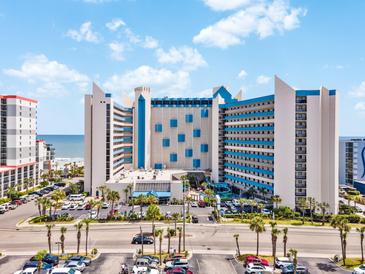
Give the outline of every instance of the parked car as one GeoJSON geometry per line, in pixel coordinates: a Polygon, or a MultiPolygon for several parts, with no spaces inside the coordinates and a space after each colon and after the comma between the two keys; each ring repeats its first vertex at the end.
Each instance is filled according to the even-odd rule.
{"type": "MultiPolygon", "coordinates": [[[[294,267],[293,263],[282,268],[282,274],[294,274],[294,267]]],[[[306,267],[303,265],[297,265],[296,272],[296,274],[307,274],[309,273],[307,267],[306,267]]]]}
{"type": "Polygon", "coordinates": [[[169,261],[171,261],[177,259],[186,259],[186,257],[184,256],[179,255],[175,255],[171,257],[165,257],[163,261],[165,263],[169,261]]]}
{"type": "Polygon", "coordinates": [[[79,203],[77,206],[77,210],[84,210],[86,206],[86,204],[84,203],[79,203]]]}
{"type": "Polygon", "coordinates": [[[91,210],[89,213],[89,218],[92,219],[96,219],[97,217],[97,211],[95,210],[91,210]]]}
{"type": "MultiPolygon", "coordinates": [[[[28,268],[35,268],[33,267],[37,268],[38,266],[38,261],[27,261],[23,266],[23,270],[27,269],[28,268]]],[[[52,269],[53,267],[52,265],[45,262],[42,262],[42,264],[41,269],[48,270],[52,269]]]]}
{"type": "Polygon", "coordinates": [[[275,267],[278,268],[283,268],[287,266],[292,264],[292,262],[290,258],[288,257],[276,257],[274,263],[275,263],[275,267]]]}
{"type": "Polygon", "coordinates": [[[199,221],[198,216],[194,215],[192,217],[192,223],[198,223],[199,221]]]}
{"type": "MultiPolygon", "coordinates": [[[[47,254],[43,257],[42,261],[53,266],[58,265],[59,261],[59,257],[58,256],[50,255],[52,254],[47,254]]],[[[37,260],[34,255],[33,257],[30,258],[30,261],[37,261],[37,260]]]]}
{"type": "Polygon", "coordinates": [[[166,262],[164,271],[167,271],[177,267],[186,270],[189,268],[188,261],[187,259],[177,259],[170,261],[166,262]]]}
{"type": "Polygon", "coordinates": [[[17,205],[15,204],[10,203],[8,206],[9,209],[12,210],[16,209],[17,207],[17,205]]]}
{"type": "Polygon", "coordinates": [[[271,210],[265,208],[261,210],[261,213],[266,215],[270,215],[272,213],[271,210]]]}
{"type": "Polygon", "coordinates": [[[143,240],[143,244],[153,244],[153,239],[149,237],[145,236],[142,237],[141,235],[138,235],[133,238],[131,243],[134,244],[141,244],[143,240]]]}
{"type": "Polygon", "coordinates": [[[254,264],[260,264],[264,266],[269,266],[269,261],[265,259],[260,258],[256,256],[247,256],[245,259],[244,266],[247,267],[248,265],[253,263],[254,264]]]}
{"type": "Polygon", "coordinates": [[[246,268],[246,272],[244,273],[251,274],[256,274],[254,273],[262,274],[266,274],[273,273],[273,269],[269,267],[258,264],[250,263],[246,268]]]}
{"type": "Polygon", "coordinates": [[[199,199],[198,205],[199,207],[204,208],[206,207],[206,205],[204,201],[200,200],[199,199]]]}
{"type": "Polygon", "coordinates": [[[0,206],[0,214],[4,214],[6,211],[5,207],[4,206],[0,206]]]}
{"type": "Polygon", "coordinates": [[[132,273],[135,274],[147,273],[150,274],[158,274],[160,273],[159,270],[150,268],[151,267],[147,267],[141,266],[139,267],[135,265],[134,267],[133,265],[132,273]]]}
{"type": "Polygon", "coordinates": [[[149,259],[149,258],[140,257],[138,258],[137,258],[134,264],[135,266],[140,267],[148,267],[157,268],[157,264],[156,262],[149,259]]]}
{"type": "Polygon", "coordinates": [[[87,266],[89,266],[91,263],[91,259],[87,257],[83,256],[72,256],[68,258],[66,262],[67,263],[73,261],[79,261],[83,263],[87,266]]]}
{"type": "Polygon", "coordinates": [[[198,203],[195,201],[194,200],[191,204],[191,207],[198,207],[198,203]]]}
{"type": "Polygon", "coordinates": [[[166,274],[193,274],[193,272],[192,271],[188,269],[189,270],[186,270],[182,268],[177,267],[167,271],[166,274]]]}
{"type": "Polygon", "coordinates": [[[104,202],[102,206],[103,209],[105,209],[109,208],[109,204],[106,202],[104,202]]]}
{"type": "Polygon", "coordinates": [[[365,264],[363,264],[355,268],[354,269],[352,273],[353,274],[365,274],[365,264]]]}
{"type": "Polygon", "coordinates": [[[154,256],[149,255],[145,255],[141,257],[144,258],[151,260],[149,261],[151,262],[155,262],[157,264],[161,263],[160,262],[159,258],[154,256]]]}
{"type": "Polygon", "coordinates": [[[85,265],[83,262],[79,261],[69,261],[69,262],[65,264],[65,267],[74,269],[79,271],[82,272],[84,271],[86,266],[85,265]]]}
{"type": "Polygon", "coordinates": [[[66,210],[70,209],[71,205],[71,203],[67,202],[65,202],[62,207],[61,210],[66,210]]]}
{"type": "Polygon", "coordinates": [[[38,273],[38,269],[35,267],[31,267],[33,268],[28,268],[23,270],[19,270],[13,273],[16,274],[36,274],[38,273]]]}
{"type": "Polygon", "coordinates": [[[72,203],[69,208],[71,210],[76,210],[78,206],[77,204],[72,203]]]}
{"type": "Polygon", "coordinates": [[[51,272],[50,274],[81,274],[81,272],[77,270],[70,268],[60,267],[62,268],[54,268],[51,272]]]}

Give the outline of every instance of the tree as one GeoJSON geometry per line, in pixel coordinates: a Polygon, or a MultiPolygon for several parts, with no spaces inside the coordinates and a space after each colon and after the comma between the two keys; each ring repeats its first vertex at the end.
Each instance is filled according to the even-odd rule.
{"type": "Polygon", "coordinates": [[[155,231],[156,235],[160,236],[159,237],[159,254],[160,266],[162,263],[162,245],[163,233],[163,229],[158,229],[155,231]]]}
{"type": "Polygon", "coordinates": [[[42,262],[42,261],[44,257],[47,253],[47,251],[45,250],[41,250],[40,252],[39,250],[35,256],[35,260],[36,259],[38,263],[37,266],[37,270],[38,274],[41,274],[42,262]]]}
{"type": "Polygon", "coordinates": [[[83,221],[82,221],[85,225],[85,234],[86,238],[85,243],[85,251],[87,257],[88,254],[88,246],[89,230],[89,226],[92,221],[91,219],[83,219],[83,221]]]}
{"type": "Polygon", "coordinates": [[[154,229],[155,231],[155,225],[154,223],[156,219],[160,217],[161,214],[159,206],[155,205],[156,204],[152,204],[148,206],[146,214],[147,219],[153,220],[152,221],[152,231],[154,242],[154,254],[156,254],[156,247],[155,238],[155,234],[154,229]]]}
{"type": "Polygon", "coordinates": [[[173,230],[169,228],[167,230],[168,246],[168,255],[170,255],[171,242],[171,238],[174,234],[175,233],[174,230],[173,230]]]}
{"type": "Polygon", "coordinates": [[[120,196],[118,191],[115,191],[111,190],[113,191],[108,191],[107,198],[108,201],[111,202],[112,206],[111,207],[111,212],[110,216],[114,216],[114,206],[116,201],[117,203],[120,199],[120,196]]]}
{"type": "Polygon", "coordinates": [[[287,256],[286,250],[287,250],[288,234],[288,229],[289,228],[285,227],[283,229],[283,238],[284,252],[284,256],[287,256]]]}
{"type": "Polygon", "coordinates": [[[80,191],[80,185],[77,183],[70,183],[69,186],[70,190],[72,194],[78,194],[80,191]]]}
{"type": "Polygon", "coordinates": [[[356,231],[360,233],[360,239],[361,255],[361,262],[363,265],[364,261],[364,247],[363,249],[364,238],[365,230],[365,226],[360,227],[362,228],[356,228],[356,231]]]}
{"type": "Polygon", "coordinates": [[[174,221],[174,228],[176,232],[177,226],[177,222],[180,218],[180,213],[176,212],[172,214],[172,218],[174,221]]]}
{"type": "Polygon", "coordinates": [[[102,201],[104,202],[106,200],[106,196],[109,191],[109,190],[106,185],[102,185],[97,188],[101,193],[102,201]]]}
{"type": "Polygon", "coordinates": [[[51,246],[51,242],[52,230],[51,232],[52,228],[56,225],[52,224],[48,224],[46,225],[47,231],[48,246],[50,255],[52,253],[51,246]]]}
{"type": "Polygon", "coordinates": [[[94,206],[96,208],[97,212],[97,218],[99,218],[100,209],[101,209],[103,202],[100,200],[96,200],[94,206]]]}
{"type": "Polygon", "coordinates": [[[130,189],[126,188],[123,190],[125,194],[125,199],[127,205],[128,203],[128,196],[129,190],[130,189]]]}
{"type": "Polygon", "coordinates": [[[181,243],[182,233],[182,229],[181,227],[177,227],[178,235],[178,251],[180,255],[181,252],[181,243]]]}
{"type": "Polygon", "coordinates": [[[23,189],[27,190],[26,191],[27,194],[29,190],[29,185],[30,183],[29,178],[24,178],[23,183],[23,189]]]}
{"type": "Polygon", "coordinates": [[[76,229],[77,233],[77,254],[79,254],[80,248],[81,234],[81,230],[83,226],[83,224],[84,223],[80,222],[74,225],[76,229]]]}
{"type": "Polygon", "coordinates": [[[250,230],[255,232],[256,234],[257,239],[256,248],[256,256],[258,256],[259,252],[259,234],[265,231],[265,228],[263,219],[260,217],[254,217],[250,222],[250,230]]]}
{"type": "Polygon", "coordinates": [[[39,215],[40,217],[42,214],[42,198],[40,197],[35,200],[35,205],[37,206],[39,215]]]}
{"type": "Polygon", "coordinates": [[[308,202],[308,206],[310,211],[310,217],[312,226],[313,224],[313,213],[316,209],[316,205],[317,205],[315,198],[311,197],[309,197],[307,198],[308,202]]]}
{"type": "Polygon", "coordinates": [[[243,219],[243,215],[244,211],[243,209],[244,205],[248,203],[248,200],[243,198],[240,198],[238,201],[238,202],[240,205],[240,210],[241,220],[243,219]]]}
{"type": "Polygon", "coordinates": [[[278,205],[282,202],[282,198],[278,195],[273,195],[271,199],[272,203],[275,204],[275,208],[278,208],[278,205]]]}
{"type": "Polygon", "coordinates": [[[304,197],[300,197],[298,203],[298,207],[302,213],[302,224],[304,224],[305,220],[305,215],[306,211],[309,207],[308,200],[304,197]]]}
{"type": "Polygon", "coordinates": [[[16,199],[20,197],[20,195],[19,191],[16,190],[15,187],[11,186],[12,187],[9,187],[6,194],[8,198],[12,200],[16,199]]]}
{"type": "Polygon", "coordinates": [[[322,215],[322,225],[323,227],[325,223],[325,219],[326,209],[328,209],[329,208],[329,204],[325,202],[321,202],[323,203],[318,203],[317,206],[320,210],[322,215]]]}
{"type": "Polygon", "coordinates": [[[348,220],[342,216],[341,215],[337,215],[333,217],[331,221],[331,226],[336,229],[336,227],[339,231],[340,235],[341,248],[342,254],[343,265],[346,265],[346,254],[347,238],[347,234],[350,230],[351,228],[348,224],[348,220]]]}
{"type": "Polygon", "coordinates": [[[282,232],[276,228],[276,222],[270,222],[271,228],[271,233],[272,249],[272,255],[275,260],[276,256],[276,251],[277,241],[278,235],[282,232]]]}
{"type": "Polygon", "coordinates": [[[297,266],[298,262],[297,255],[298,251],[294,249],[290,249],[289,252],[293,258],[293,273],[297,273],[297,266]]]}
{"type": "Polygon", "coordinates": [[[238,256],[240,256],[241,255],[240,250],[238,239],[239,239],[239,234],[234,234],[233,236],[235,239],[237,251],[238,256]]]}
{"type": "Polygon", "coordinates": [[[67,228],[66,227],[62,227],[60,228],[61,236],[60,235],[61,248],[62,254],[65,254],[64,248],[65,246],[65,233],[67,232],[67,228]]]}

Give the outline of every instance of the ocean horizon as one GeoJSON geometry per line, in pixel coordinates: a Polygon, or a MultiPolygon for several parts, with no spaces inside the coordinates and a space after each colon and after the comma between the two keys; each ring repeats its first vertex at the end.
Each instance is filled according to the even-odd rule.
{"type": "Polygon", "coordinates": [[[55,135],[49,134],[42,134],[37,136],[37,139],[43,139],[47,143],[52,144],[55,149],[55,157],[58,158],[74,159],[78,159],[82,160],[84,157],[84,135],[65,135],[53,134],[55,135]]]}

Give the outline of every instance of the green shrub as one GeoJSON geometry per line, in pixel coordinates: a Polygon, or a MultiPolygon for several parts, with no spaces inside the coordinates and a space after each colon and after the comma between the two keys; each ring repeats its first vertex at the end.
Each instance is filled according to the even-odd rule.
{"type": "Polygon", "coordinates": [[[91,251],[91,253],[94,257],[98,252],[99,251],[95,248],[94,247],[91,251]]]}
{"type": "Polygon", "coordinates": [[[6,203],[10,201],[10,199],[8,198],[0,198],[0,205],[6,203]]]}
{"type": "Polygon", "coordinates": [[[285,206],[278,206],[280,207],[276,208],[273,210],[276,218],[281,219],[279,218],[290,219],[295,218],[296,216],[295,212],[289,207],[285,206]]]}

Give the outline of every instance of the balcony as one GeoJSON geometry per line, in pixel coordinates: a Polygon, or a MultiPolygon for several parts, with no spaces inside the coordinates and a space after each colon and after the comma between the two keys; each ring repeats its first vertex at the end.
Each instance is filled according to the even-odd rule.
{"type": "Polygon", "coordinates": [[[306,171],[306,167],[297,167],[296,166],[295,171],[306,171]]]}
{"type": "Polygon", "coordinates": [[[306,179],[306,175],[297,175],[296,174],[295,179],[306,179]]]}
{"type": "Polygon", "coordinates": [[[295,195],[301,197],[306,196],[306,191],[302,192],[304,191],[300,192],[295,192],[295,195]]]}
{"type": "Polygon", "coordinates": [[[306,188],[306,183],[295,183],[295,187],[298,188],[306,188]]]}

